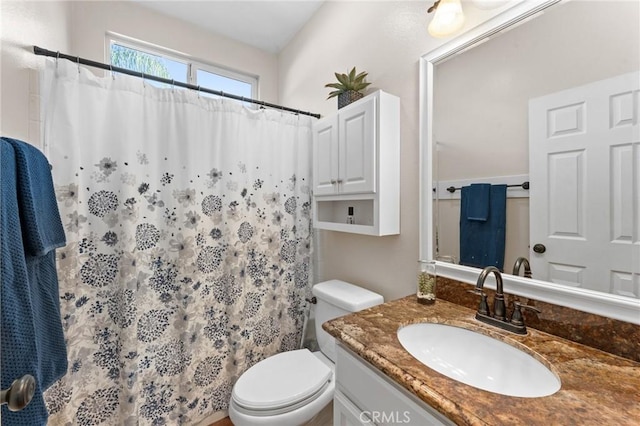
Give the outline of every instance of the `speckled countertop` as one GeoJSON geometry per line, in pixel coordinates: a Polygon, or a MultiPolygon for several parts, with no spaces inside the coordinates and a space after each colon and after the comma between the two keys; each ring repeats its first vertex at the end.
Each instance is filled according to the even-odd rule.
{"type": "Polygon", "coordinates": [[[418,304],[413,295],[327,322],[322,327],[349,348],[383,372],[393,380],[460,425],[640,425],[640,363],[585,346],[530,328],[527,335],[519,336],[475,321],[473,310],[442,300],[428,306],[418,304]],[[561,389],[553,395],[540,398],[509,397],[481,390],[455,381],[423,365],[403,349],[395,334],[400,326],[419,322],[433,322],[453,325],[487,334],[521,349],[535,357],[557,374],[562,384],[561,389]]]}

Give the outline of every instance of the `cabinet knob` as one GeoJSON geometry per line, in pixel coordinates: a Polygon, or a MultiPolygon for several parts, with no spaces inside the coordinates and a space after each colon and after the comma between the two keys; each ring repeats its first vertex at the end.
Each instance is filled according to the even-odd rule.
{"type": "Polygon", "coordinates": [[[329,182],[333,185],[334,185],[338,182],[336,180],[332,180],[329,182]]]}
{"type": "Polygon", "coordinates": [[[342,184],[343,182],[343,180],[342,179],[338,179],[337,182],[338,184],[342,184]]]}

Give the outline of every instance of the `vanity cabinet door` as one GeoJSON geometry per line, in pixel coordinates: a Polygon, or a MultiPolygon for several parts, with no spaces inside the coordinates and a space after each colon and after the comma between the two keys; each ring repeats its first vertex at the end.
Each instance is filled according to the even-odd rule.
{"type": "MultiPolygon", "coordinates": [[[[338,343],[336,350],[336,394],[342,394],[356,409],[356,413],[362,413],[363,417],[358,419],[360,421],[370,419],[369,425],[374,424],[379,426],[404,424],[411,425],[424,425],[435,426],[454,425],[454,423],[393,381],[380,371],[358,356],[349,351],[338,343]]],[[[334,410],[336,402],[334,398],[334,410]]]]}
{"type": "Polygon", "coordinates": [[[334,395],[333,406],[333,426],[369,426],[373,424],[371,420],[367,415],[367,414],[358,409],[349,399],[337,390],[334,395]]]}

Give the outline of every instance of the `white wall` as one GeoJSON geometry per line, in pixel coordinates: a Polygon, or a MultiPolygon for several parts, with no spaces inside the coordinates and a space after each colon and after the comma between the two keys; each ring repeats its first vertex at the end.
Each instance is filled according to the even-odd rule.
{"type": "Polygon", "coordinates": [[[42,63],[40,58],[32,53],[32,45],[49,46],[61,51],[69,51],[70,43],[69,29],[70,15],[69,3],[63,2],[9,1],[3,0],[0,3],[0,29],[1,33],[0,94],[0,134],[39,145],[39,130],[40,122],[37,113],[37,97],[37,79],[28,70],[39,68],[42,63]],[[30,99],[33,105],[30,109],[30,99]]]}
{"type": "MultiPolygon", "coordinates": [[[[280,101],[284,104],[305,105],[305,109],[325,115],[337,112],[336,98],[326,100],[329,90],[323,85],[334,80],[334,72],[345,72],[354,66],[369,73],[368,79],[372,84],[367,91],[381,89],[401,97],[401,232],[399,236],[373,237],[328,231],[319,231],[319,261],[317,265],[317,280],[339,278],[378,292],[388,301],[414,292],[419,246],[418,211],[419,207],[418,156],[419,143],[418,126],[419,73],[418,62],[419,57],[444,43],[448,39],[435,39],[429,36],[426,29],[431,18],[425,11],[433,2],[415,1],[327,1],[280,55],[279,62],[280,101]]],[[[502,10],[483,11],[465,5],[466,28],[471,28],[502,10]]]]}

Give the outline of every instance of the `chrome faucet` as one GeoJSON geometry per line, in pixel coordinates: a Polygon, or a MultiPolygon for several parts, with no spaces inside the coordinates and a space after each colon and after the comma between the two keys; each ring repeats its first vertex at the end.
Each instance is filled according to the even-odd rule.
{"type": "Polygon", "coordinates": [[[514,310],[510,321],[506,319],[506,308],[504,299],[503,282],[499,269],[493,266],[488,266],[483,269],[478,278],[475,289],[469,292],[481,295],[481,300],[475,318],[480,321],[518,334],[526,334],[526,329],[521,310],[523,308],[539,312],[540,310],[532,306],[524,305],[519,302],[514,302],[514,310]],[[495,274],[496,284],[496,293],[494,297],[493,310],[493,314],[489,311],[486,293],[483,291],[484,283],[487,277],[491,273],[495,274]]]}
{"type": "Polygon", "coordinates": [[[513,275],[514,275],[518,276],[520,271],[521,266],[525,265],[524,266],[524,277],[527,278],[532,278],[532,273],[531,269],[530,264],[527,258],[523,257],[518,257],[514,265],[513,270],[513,275]]]}

